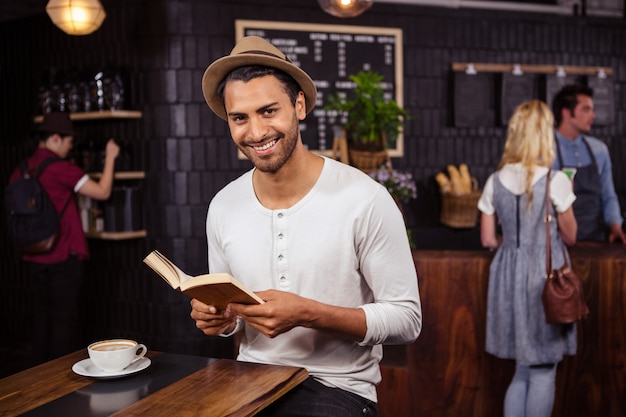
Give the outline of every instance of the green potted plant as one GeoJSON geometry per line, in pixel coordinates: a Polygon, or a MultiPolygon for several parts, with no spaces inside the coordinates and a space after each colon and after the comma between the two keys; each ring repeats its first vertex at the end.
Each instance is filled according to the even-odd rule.
{"type": "Polygon", "coordinates": [[[344,114],[345,120],[343,128],[347,137],[350,163],[367,172],[377,168],[388,159],[387,147],[394,145],[402,129],[404,121],[411,116],[393,100],[386,100],[382,86],[383,76],[375,71],[361,71],[348,77],[355,83],[355,87],[351,92],[352,94],[344,99],[338,94],[329,96],[329,103],[324,109],[329,110],[335,110],[344,114]],[[362,159],[375,159],[368,162],[362,159]]]}

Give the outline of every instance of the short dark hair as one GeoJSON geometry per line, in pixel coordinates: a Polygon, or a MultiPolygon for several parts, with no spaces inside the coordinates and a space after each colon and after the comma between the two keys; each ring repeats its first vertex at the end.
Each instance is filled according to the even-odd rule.
{"type": "Polygon", "coordinates": [[[556,126],[558,127],[562,120],[562,110],[565,108],[569,109],[570,114],[573,114],[575,108],[578,103],[577,95],[583,95],[592,98],[593,96],[593,90],[592,88],[582,84],[571,84],[563,87],[561,89],[554,97],[552,103],[552,109],[554,116],[556,126]]]}
{"type": "Polygon", "coordinates": [[[266,66],[255,65],[251,66],[247,66],[239,67],[230,72],[219,84],[217,90],[218,94],[224,103],[224,91],[227,81],[242,81],[247,82],[255,78],[270,75],[276,77],[283,86],[284,90],[288,95],[292,104],[295,104],[298,94],[302,89],[295,79],[285,72],[275,68],[266,66]]]}

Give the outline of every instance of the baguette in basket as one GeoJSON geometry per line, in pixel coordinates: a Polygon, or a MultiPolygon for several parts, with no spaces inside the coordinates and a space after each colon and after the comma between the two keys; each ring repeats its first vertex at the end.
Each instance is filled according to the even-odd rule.
{"type": "Polygon", "coordinates": [[[448,165],[447,169],[449,177],[442,172],[438,173],[435,178],[440,187],[442,193],[451,193],[459,195],[472,193],[477,187],[476,183],[476,179],[471,177],[468,166],[462,162],[458,168],[453,165],[448,165]]]}
{"type": "Polygon", "coordinates": [[[457,228],[470,228],[476,225],[478,217],[477,203],[482,192],[478,189],[477,180],[471,176],[468,166],[463,163],[457,167],[453,165],[447,165],[448,176],[443,172],[438,173],[435,178],[440,188],[442,200],[441,214],[440,221],[445,225],[457,228]]]}

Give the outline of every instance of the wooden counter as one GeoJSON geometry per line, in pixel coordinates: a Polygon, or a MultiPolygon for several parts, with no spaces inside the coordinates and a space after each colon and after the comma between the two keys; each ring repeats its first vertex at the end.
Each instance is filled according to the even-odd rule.
{"type": "MultiPolygon", "coordinates": [[[[472,416],[501,416],[504,396],[514,370],[514,362],[496,358],[484,352],[486,302],[489,268],[493,254],[486,251],[414,251],[414,259],[418,273],[423,312],[423,332],[415,343],[405,348],[386,347],[382,370],[383,380],[378,389],[380,417],[423,415],[443,417],[472,416]]],[[[586,299],[591,311],[589,317],[578,325],[578,354],[567,358],[559,365],[557,376],[557,389],[553,417],[599,416],[608,417],[626,416],[626,269],[626,246],[619,245],[580,243],[570,249],[573,268],[583,281],[586,299]]]]}

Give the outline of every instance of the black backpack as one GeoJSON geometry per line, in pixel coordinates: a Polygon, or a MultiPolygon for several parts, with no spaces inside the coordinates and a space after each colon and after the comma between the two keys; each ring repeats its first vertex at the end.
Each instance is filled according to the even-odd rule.
{"type": "Polygon", "coordinates": [[[48,252],[53,248],[60,234],[60,220],[69,202],[69,198],[60,214],[58,213],[48,194],[41,185],[38,178],[49,164],[62,160],[59,158],[51,157],[43,161],[37,168],[29,169],[27,161],[23,160],[20,165],[21,177],[7,186],[5,193],[5,203],[7,211],[9,228],[19,251],[24,254],[34,254],[48,252]]]}

